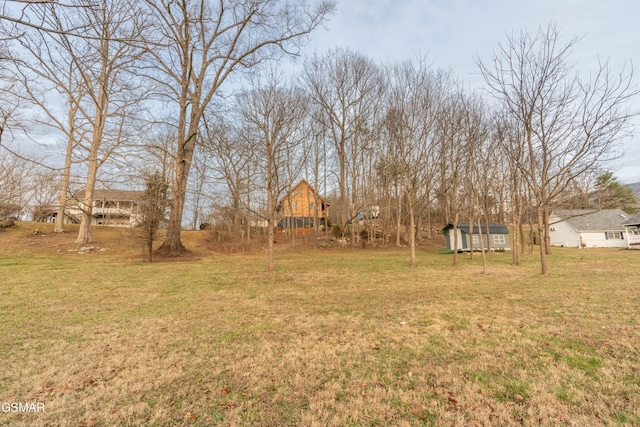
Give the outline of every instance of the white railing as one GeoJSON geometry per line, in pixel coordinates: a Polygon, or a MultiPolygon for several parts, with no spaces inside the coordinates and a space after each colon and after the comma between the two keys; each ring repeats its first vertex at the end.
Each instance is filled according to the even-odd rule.
{"type": "Polygon", "coordinates": [[[96,215],[107,216],[127,216],[131,215],[136,212],[130,208],[125,208],[109,207],[105,208],[101,207],[94,207],[92,213],[95,217],[96,215]]]}
{"type": "Polygon", "coordinates": [[[634,249],[640,249],[640,235],[630,234],[628,232],[627,236],[629,247],[629,248],[634,249]]]}

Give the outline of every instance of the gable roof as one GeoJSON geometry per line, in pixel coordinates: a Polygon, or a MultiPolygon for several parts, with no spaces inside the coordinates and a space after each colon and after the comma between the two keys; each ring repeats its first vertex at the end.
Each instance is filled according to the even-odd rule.
{"type": "Polygon", "coordinates": [[[325,202],[325,205],[330,206],[330,204],[326,202],[324,198],[318,194],[318,192],[304,179],[303,179],[295,185],[282,199],[283,201],[292,195],[295,195],[296,192],[305,186],[314,194],[315,198],[319,200],[320,201],[325,202]]]}
{"type": "MultiPolygon", "coordinates": [[[[493,235],[496,234],[509,234],[508,228],[504,225],[499,224],[495,223],[489,223],[489,233],[493,235]]],[[[458,223],[457,228],[463,232],[469,234],[469,223],[458,223]]],[[[453,224],[449,223],[441,230],[444,232],[448,230],[453,229],[453,224]]],[[[478,228],[477,224],[473,224],[473,234],[479,234],[478,228]]],[[[486,224],[482,222],[481,226],[482,234],[486,234],[486,224]]]]}
{"type": "Polygon", "coordinates": [[[623,223],[623,225],[640,225],[640,213],[637,214],[633,215],[628,219],[628,220],[623,223]]]}
{"type": "Polygon", "coordinates": [[[560,219],[553,222],[549,225],[564,221],[578,231],[624,231],[624,221],[629,220],[629,216],[620,209],[590,210],[555,210],[550,214],[560,219]]]}

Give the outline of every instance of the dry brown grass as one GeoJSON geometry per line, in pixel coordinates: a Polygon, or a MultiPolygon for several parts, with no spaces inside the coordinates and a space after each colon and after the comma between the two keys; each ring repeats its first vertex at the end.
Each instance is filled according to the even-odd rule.
{"type": "MultiPolygon", "coordinates": [[[[509,255],[491,255],[488,275],[481,274],[480,258],[462,260],[460,268],[450,268],[450,256],[421,251],[418,268],[409,270],[407,249],[389,249],[377,251],[300,249],[278,253],[276,274],[267,274],[263,254],[206,256],[187,262],[141,263],[137,249],[129,249],[126,239],[107,230],[95,235],[113,249],[84,256],[64,250],[57,254],[57,239],[73,240],[73,236],[51,237],[50,245],[33,244],[26,224],[0,236],[0,355],[0,401],[45,402],[45,414],[0,414],[0,425],[49,426],[175,425],[200,426],[379,426],[640,425],[640,332],[637,321],[640,310],[640,251],[561,249],[551,257],[551,276],[539,277],[536,256],[526,256],[521,267],[512,267],[509,255]]],[[[195,251],[204,254],[194,238],[195,251]]]]}

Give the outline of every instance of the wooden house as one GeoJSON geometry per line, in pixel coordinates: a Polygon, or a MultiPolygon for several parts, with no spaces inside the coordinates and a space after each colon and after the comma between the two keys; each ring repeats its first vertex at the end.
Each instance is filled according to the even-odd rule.
{"type": "Polygon", "coordinates": [[[308,182],[303,179],[296,185],[279,201],[278,208],[281,218],[278,227],[283,229],[316,227],[315,221],[318,220],[318,225],[325,223],[329,216],[329,212],[330,204],[326,202],[308,182]]]}
{"type": "Polygon", "coordinates": [[[625,221],[629,220],[629,216],[623,211],[619,209],[606,209],[602,210],[554,210],[551,214],[549,219],[550,229],[549,233],[552,246],[589,248],[590,247],[628,247],[625,230],[625,221]]]}
{"type": "Polygon", "coordinates": [[[468,223],[458,223],[454,234],[454,225],[449,222],[442,230],[443,234],[445,238],[448,250],[454,250],[454,240],[457,232],[457,251],[480,251],[483,246],[485,250],[500,251],[509,250],[509,232],[507,227],[503,225],[494,223],[490,223],[488,229],[484,222],[479,229],[475,223],[471,229],[468,223]],[[481,235],[483,240],[481,245],[480,239],[481,235]]]}

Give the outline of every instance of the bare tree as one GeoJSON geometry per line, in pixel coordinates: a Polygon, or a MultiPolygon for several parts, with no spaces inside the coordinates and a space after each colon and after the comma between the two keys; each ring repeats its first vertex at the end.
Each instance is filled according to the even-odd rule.
{"type": "Polygon", "coordinates": [[[17,111],[19,108],[19,101],[15,96],[15,74],[13,70],[13,57],[5,40],[0,40],[0,147],[2,147],[3,140],[3,136],[8,129],[18,126],[17,111]]]}
{"type": "Polygon", "coordinates": [[[147,172],[143,173],[145,182],[145,189],[140,202],[141,206],[140,217],[135,225],[141,240],[144,245],[146,258],[149,262],[153,262],[153,245],[157,238],[158,231],[162,222],[164,221],[169,198],[168,187],[168,183],[162,171],[147,172]]]}
{"type": "Polygon", "coordinates": [[[416,267],[416,226],[418,213],[424,201],[420,196],[426,194],[420,190],[429,186],[433,177],[434,165],[430,160],[434,150],[434,136],[441,94],[436,74],[429,71],[423,61],[416,65],[406,62],[389,69],[388,102],[389,110],[385,121],[390,144],[392,148],[392,158],[399,180],[403,185],[409,220],[410,267],[416,267]]]}
{"type": "MultiPolygon", "coordinates": [[[[34,30],[40,33],[44,33],[52,35],[62,35],[76,39],[94,40],[98,40],[102,37],[91,32],[86,32],[86,25],[75,23],[68,23],[71,25],[64,27],[60,27],[56,25],[51,25],[52,21],[42,19],[42,6],[55,7],[56,12],[61,14],[77,12],[82,9],[95,7],[96,3],[90,0],[80,1],[71,0],[67,1],[41,0],[6,0],[0,6],[0,27],[15,37],[21,37],[26,30],[34,30]]],[[[132,38],[114,38],[112,40],[122,42],[131,42],[132,38]]]]}
{"type": "MultiPolygon", "coordinates": [[[[516,166],[517,162],[513,161],[508,161],[504,163],[507,169],[506,178],[508,185],[510,216],[510,220],[512,227],[512,259],[513,265],[520,265],[520,255],[524,250],[523,221],[525,194],[523,187],[523,181],[521,172],[516,166]]],[[[523,155],[522,150],[521,137],[518,127],[510,122],[512,121],[508,115],[502,114],[498,111],[495,116],[494,123],[494,139],[498,147],[496,155],[503,156],[506,158],[519,158],[523,155]]]]}
{"type": "Polygon", "coordinates": [[[438,121],[436,130],[437,136],[440,186],[439,191],[439,196],[448,222],[453,224],[453,266],[458,265],[458,237],[457,228],[465,203],[464,197],[462,197],[462,190],[464,182],[464,174],[467,168],[468,157],[466,146],[468,142],[465,125],[466,109],[464,91],[456,86],[455,82],[450,82],[451,86],[447,88],[445,98],[438,112],[438,121]]]}
{"type": "MultiPolygon", "coordinates": [[[[26,31],[17,41],[23,54],[12,58],[17,71],[15,94],[21,98],[34,111],[40,111],[45,118],[34,118],[35,125],[40,125],[62,135],[66,142],[62,179],[58,180],[60,184],[54,232],[60,233],[64,231],[64,214],[69,191],[73,154],[79,143],[91,132],[83,126],[79,112],[82,100],[86,94],[81,76],[77,69],[78,65],[70,54],[71,42],[62,36],[54,35],[53,41],[46,32],[26,31]],[[59,106],[51,99],[59,99],[64,102],[64,114],[61,114],[59,106]]],[[[49,16],[58,28],[63,28],[62,20],[55,16],[49,16]]]]}
{"type": "MultiPolygon", "coordinates": [[[[377,105],[382,98],[381,73],[377,66],[369,59],[359,54],[347,50],[337,49],[321,57],[316,55],[307,61],[303,73],[303,78],[314,102],[324,110],[328,132],[333,143],[338,165],[338,181],[341,213],[340,220],[345,228],[349,220],[356,218],[358,207],[358,174],[362,151],[365,146],[363,140],[371,130],[373,117],[377,110],[377,105]]],[[[352,226],[352,244],[355,231],[352,226]]]]}
{"type": "Polygon", "coordinates": [[[561,44],[560,31],[552,24],[533,33],[522,31],[518,36],[510,35],[505,45],[501,44],[487,64],[478,58],[477,63],[492,95],[499,100],[520,131],[519,148],[505,153],[519,171],[535,198],[537,225],[540,241],[541,273],[548,274],[548,216],[555,200],[576,177],[613,161],[617,155],[616,149],[631,130],[631,118],[638,113],[626,110],[625,105],[638,91],[633,84],[633,70],[623,70],[617,75],[612,74],[607,63],[601,63],[599,69],[586,80],[580,79],[568,61],[571,50],[578,40],[574,38],[565,44],[561,44]]]}
{"type": "Polygon", "coordinates": [[[214,162],[214,157],[211,151],[201,150],[200,155],[193,159],[190,173],[189,184],[187,187],[187,198],[191,206],[191,227],[193,230],[197,229],[198,225],[202,220],[204,214],[205,206],[210,204],[211,198],[208,196],[212,193],[210,185],[212,181],[212,166],[214,162]]]}
{"type": "MultiPolygon", "coordinates": [[[[140,100],[137,95],[141,82],[133,77],[132,69],[139,57],[139,50],[129,43],[139,32],[140,17],[130,3],[123,0],[104,0],[87,4],[79,0],[70,0],[66,7],[50,2],[30,5],[28,16],[32,23],[37,21],[41,27],[48,29],[27,30],[17,41],[29,58],[19,62],[23,70],[23,81],[31,102],[39,107],[49,118],[49,125],[61,131],[67,138],[66,161],[64,172],[63,187],[67,187],[71,155],[76,145],[84,152],[87,170],[84,198],[81,205],[83,213],[76,243],[83,244],[91,241],[91,226],[93,197],[99,169],[129,135],[132,109],[140,100]],[[57,92],[68,107],[67,121],[59,118],[49,102],[41,97],[47,92],[36,92],[30,80],[39,76],[48,82],[48,88],[57,92]],[[76,37],[68,28],[83,32],[84,37],[76,37]]],[[[66,190],[62,188],[60,198],[61,210],[65,203],[66,190]]]]}
{"type": "Polygon", "coordinates": [[[139,80],[133,78],[132,68],[138,59],[141,52],[130,43],[116,42],[116,38],[133,38],[140,30],[135,16],[131,16],[131,3],[120,0],[103,0],[99,7],[92,9],[83,8],[80,18],[84,22],[92,24],[90,30],[95,34],[96,39],[82,47],[80,52],[74,52],[75,61],[79,61],[78,68],[81,72],[89,101],[89,107],[81,110],[84,117],[91,125],[91,138],[87,148],[87,178],[85,188],[85,198],[82,203],[83,213],[77,240],[78,245],[91,241],[91,222],[93,198],[98,170],[115,150],[127,139],[129,130],[128,126],[133,114],[133,107],[136,107],[140,99],[136,94],[140,86],[139,80]]]}
{"type": "Polygon", "coordinates": [[[483,262],[483,273],[487,272],[486,249],[491,249],[491,238],[489,214],[490,204],[487,200],[489,192],[489,175],[493,169],[492,165],[499,162],[499,156],[495,158],[495,151],[491,151],[489,143],[489,125],[485,115],[487,109],[480,97],[474,94],[470,94],[465,99],[465,107],[463,125],[465,137],[466,168],[464,172],[464,188],[468,198],[469,226],[471,258],[476,248],[473,242],[474,229],[477,223],[478,240],[483,262]],[[485,225],[483,234],[482,225],[483,221],[485,225]]]}
{"type": "Polygon", "coordinates": [[[228,117],[219,120],[206,122],[205,130],[204,151],[211,153],[212,160],[213,178],[224,183],[231,198],[231,215],[230,232],[240,235],[241,219],[244,210],[248,208],[243,197],[250,193],[250,166],[254,159],[252,142],[243,131],[241,121],[236,117],[228,117]]]}
{"type": "Polygon", "coordinates": [[[60,178],[57,170],[51,169],[40,168],[31,178],[32,182],[32,189],[33,221],[45,221],[49,222],[57,213],[56,204],[56,199],[59,194],[60,184],[60,178]]]}
{"type": "Polygon", "coordinates": [[[37,167],[36,161],[23,154],[14,155],[14,154],[3,149],[0,152],[0,221],[10,217],[18,217],[23,214],[33,195],[33,188],[34,182],[32,178],[36,173],[37,167]]]}
{"type": "MultiPolygon", "coordinates": [[[[305,163],[305,174],[309,183],[317,190],[322,188],[326,193],[327,167],[327,146],[330,142],[327,137],[326,117],[322,108],[316,105],[310,106],[310,113],[307,118],[309,121],[310,137],[305,146],[305,155],[307,160],[305,163]]],[[[314,231],[318,233],[320,225],[318,214],[318,210],[314,208],[314,231]]],[[[324,226],[326,232],[327,224],[325,221],[324,226]]]]}
{"type": "Polygon", "coordinates": [[[157,83],[162,95],[175,113],[175,120],[171,121],[176,130],[176,172],[172,185],[172,205],[166,237],[160,250],[166,254],[177,254],[185,250],[180,238],[188,176],[205,112],[225,81],[238,70],[250,68],[282,54],[295,54],[307,35],[326,20],[336,6],[331,1],[291,2],[280,0],[250,0],[241,2],[230,0],[221,0],[214,2],[191,0],[171,1],[167,0],[157,1],[147,0],[148,12],[154,16],[154,23],[149,26],[145,37],[149,63],[148,76],[157,83]]]}
{"type": "Polygon", "coordinates": [[[278,203],[292,187],[294,182],[300,175],[303,169],[302,145],[309,134],[304,127],[307,110],[307,100],[303,91],[295,86],[286,87],[275,77],[270,77],[265,84],[256,83],[251,91],[242,93],[237,99],[242,115],[247,139],[254,141],[252,146],[256,162],[253,170],[260,178],[264,204],[256,213],[268,222],[268,270],[272,272],[275,268],[273,255],[274,231],[282,214],[282,207],[278,203]]]}
{"type": "MultiPolygon", "coordinates": [[[[488,206],[480,204],[480,194],[486,195],[488,191],[488,181],[486,177],[491,168],[485,160],[490,154],[487,143],[488,139],[488,124],[485,118],[486,107],[483,103],[481,98],[472,92],[463,97],[463,110],[462,131],[464,135],[464,151],[462,155],[465,159],[465,167],[463,171],[463,190],[467,198],[465,202],[469,215],[469,225],[473,224],[477,217],[479,224],[484,218],[486,225],[487,245],[490,249],[491,239],[487,210],[488,206]],[[485,208],[481,212],[481,207],[485,208]]],[[[473,258],[473,243],[471,246],[470,258],[473,258]]],[[[492,163],[497,161],[500,157],[491,159],[492,163]]],[[[473,228],[470,228],[470,236],[473,237],[473,228]]],[[[483,234],[479,228],[481,241],[483,234]]]]}
{"type": "MultiPolygon", "coordinates": [[[[377,178],[376,185],[381,188],[381,195],[380,200],[382,204],[382,210],[381,214],[382,218],[382,234],[384,243],[388,242],[390,235],[392,216],[393,193],[395,185],[399,183],[397,169],[392,155],[394,151],[392,145],[388,143],[384,137],[379,140],[381,142],[376,160],[375,169],[377,178]]],[[[396,245],[400,247],[399,237],[399,233],[397,233],[397,238],[396,245]]]]}

